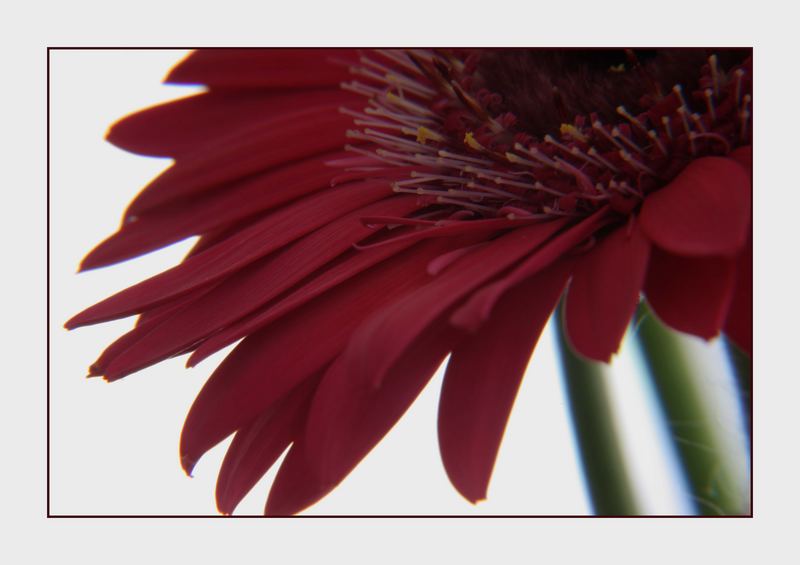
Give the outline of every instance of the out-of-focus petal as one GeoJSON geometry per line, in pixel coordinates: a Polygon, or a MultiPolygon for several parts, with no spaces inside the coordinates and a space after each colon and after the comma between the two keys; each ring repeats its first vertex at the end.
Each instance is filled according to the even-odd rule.
{"type": "Polygon", "coordinates": [[[143,155],[181,158],[186,155],[204,148],[218,145],[221,139],[229,138],[236,132],[243,132],[260,123],[268,123],[287,112],[338,100],[345,103],[352,98],[338,88],[312,91],[276,92],[255,90],[247,91],[220,91],[206,92],[155,106],[127,116],[112,125],[107,133],[107,140],[120,148],[143,155]]]}
{"type": "Polygon", "coordinates": [[[691,162],[671,183],[645,198],[640,218],[642,230],[658,246],[674,254],[685,256],[734,255],[745,245],[750,221],[751,197],[750,174],[734,159],[718,157],[704,157],[691,162]]]}
{"type": "Polygon", "coordinates": [[[707,339],[715,337],[723,326],[733,292],[735,279],[734,260],[727,257],[714,257],[692,258],[673,255],[653,247],[645,285],[645,292],[648,302],[661,320],[672,328],[707,339]]]}
{"type": "Polygon", "coordinates": [[[616,351],[637,306],[647,270],[647,265],[650,252],[650,245],[637,224],[621,226],[606,236],[584,256],[577,259],[565,306],[565,324],[571,344],[576,351],[593,360],[608,362],[616,351]]]}
{"type": "Polygon", "coordinates": [[[128,216],[135,216],[183,197],[194,196],[228,183],[301,159],[340,149],[346,144],[346,130],[353,119],[339,112],[340,103],[334,102],[297,110],[217,140],[213,146],[206,146],[181,158],[143,189],[130,205],[127,212],[128,216]]]}
{"type": "Polygon", "coordinates": [[[358,51],[353,49],[302,49],[292,48],[226,49],[213,48],[197,50],[191,53],[172,70],[166,78],[166,82],[177,84],[202,84],[219,88],[301,88],[335,86],[351,77],[348,65],[358,61],[358,51]]]}
{"type": "Polygon", "coordinates": [[[440,451],[445,468],[452,483],[462,495],[473,503],[486,498],[486,491],[508,418],[529,359],[543,329],[567,281],[568,271],[564,263],[554,266],[516,286],[501,298],[489,319],[477,333],[462,340],[454,350],[448,363],[439,403],[438,432],[440,451]]]}
{"type": "Polygon", "coordinates": [[[736,279],[734,291],[725,325],[725,333],[731,339],[743,350],[752,356],[753,308],[753,271],[752,232],[749,241],[742,253],[736,258],[736,279]]]}

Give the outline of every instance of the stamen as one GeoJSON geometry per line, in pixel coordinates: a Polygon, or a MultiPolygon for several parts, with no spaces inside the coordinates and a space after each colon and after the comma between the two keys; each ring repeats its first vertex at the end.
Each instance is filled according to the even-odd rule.
{"type": "Polygon", "coordinates": [[[425,107],[410,101],[391,92],[387,92],[385,96],[388,101],[394,105],[402,107],[417,115],[432,117],[436,115],[432,111],[425,107]]]}
{"type": "Polygon", "coordinates": [[[604,137],[620,150],[625,148],[611,135],[607,132],[600,121],[596,119],[592,124],[593,129],[600,132],[604,137]]]}
{"type": "Polygon", "coordinates": [[[546,165],[557,169],[555,162],[548,157],[542,154],[536,147],[528,148],[519,143],[515,143],[514,148],[515,150],[523,152],[532,157],[538,161],[546,165]]]}
{"type": "Polygon", "coordinates": [[[737,108],[741,107],[740,106],[741,100],[741,93],[742,79],[746,71],[740,68],[735,71],[736,80],[735,91],[735,103],[737,108]]]}
{"type": "Polygon", "coordinates": [[[689,106],[683,94],[682,88],[680,84],[676,84],[673,88],[673,90],[678,97],[680,102],[681,102],[681,106],[686,108],[687,112],[689,111],[689,106]]]}
{"type": "Polygon", "coordinates": [[[566,161],[557,157],[555,157],[557,169],[564,170],[574,176],[578,183],[584,190],[586,192],[592,192],[593,184],[590,177],[566,161]]]}
{"type": "Polygon", "coordinates": [[[613,137],[621,140],[632,149],[640,154],[644,155],[645,153],[635,142],[623,135],[619,128],[615,127],[612,130],[612,135],[613,137]]]}
{"type": "Polygon", "coordinates": [[[587,162],[592,164],[596,166],[602,167],[603,165],[601,162],[591,157],[586,154],[577,146],[573,146],[570,151],[572,155],[582,159],[587,162]]]}
{"type": "Polygon", "coordinates": [[[682,106],[677,109],[677,111],[681,118],[687,136],[692,130],[687,117],[688,111],[685,106],[682,106]]]}
{"type": "Polygon", "coordinates": [[[438,203],[453,204],[472,210],[479,212],[495,215],[497,211],[496,209],[487,206],[483,206],[458,200],[447,198],[442,196],[438,196],[436,200],[438,203]]]}
{"type": "Polygon", "coordinates": [[[744,103],[740,112],[739,111],[739,116],[741,124],[740,135],[740,141],[745,142],[747,138],[747,123],[750,116],[750,113],[748,109],[748,106],[751,99],[750,95],[744,95],[744,103]]]}
{"type": "Polygon", "coordinates": [[[666,156],[668,155],[666,148],[660,139],[656,131],[657,130],[649,130],[648,135],[663,155],[666,156]]]}
{"type": "Polygon", "coordinates": [[[568,154],[572,153],[571,149],[565,145],[561,143],[551,136],[552,135],[547,134],[544,138],[545,142],[553,145],[568,154]]]}
{"type": "Polygon", "coordinates": [[[405,53],[387,49],[377,49],[376,52],[380,54],[405,68],[406,69],[416,74],[422,75],[421,71],[410,61],[405,53]]]}
{"type": "Polygon", "coordinates": [[[493,163],[485,159],[477,158],[469,156],[458,154],[453,153],[445,150],[439,150],[438,155],[445,158],[458,160],[473,163],[475,164],[490,165],[493,163]]]}
{"type": "Polygon", "coordinates": [[[589,147],[588,154],[600,162],[608,169],[618,174],[619,169],[609,161],[602,156],[594,147],[589,147]]]}
{"type": "Polygon", "coordinates": [[[534,168],[542,168],[542,165],[540,164],[521,157],[515,154],[510,152],[506,152],[505,156],[508,161],[514,164],[525,165],[534,168]]]}
{"type": "Polygon", "coordinates": [[[478,151],[485,152],[489,152],[486,148],[476,140],[472,132],[467,132],[464,137],[463,143],[468,146],[472,149],[478,151]]]}
{"type": "Polygon", "coordinates": [[[662,119],[662,124],[663,126],[668,139],[671,141],[673,140],[673,134],[672,136],[670,117],[668,116],[662,116],[661,121],[662,119]]]}
{"type": "Polygon", "coordinates": [[[628,152],[624,150],[620,150],[620,155],[622,158],[624,160],[635,168],[653,176],[657,176],[655,172],[651,168],[644,164],[638,161],[628,152]]]}
{"type": "Polygon", "coordinates": [[[634,116],[628,112],[624,106],[621,105],[616,108],[617,113],[629,120],[632,124],[639,128],[642,132],[646,134],[648,133],[646,127],[634,116]]]}
{"type": "Polygon", "coordinates": [[[696,113],[692,113],[692,119],[695,124],[700,131],[704,133],[705,132],[707,132],[707,129],[703,123],[700,115],[696,113]]]}
{"type": "Polygon", "coordinates": [[[712,81],[713,85],[713,93],[715,97],[719,97],[719,70],[717,64],[717,54],[712,54],[708,59],[710,68],[712,81]]]}
{"type": "Polygon", "coordinates": [[[716,121],[716,116],[715,107],[713,101],[713,94],[711,89],[706,89],[704,92],[706,98],[707,104],[708,112],[710,116],[712,123],[716,121]]]}

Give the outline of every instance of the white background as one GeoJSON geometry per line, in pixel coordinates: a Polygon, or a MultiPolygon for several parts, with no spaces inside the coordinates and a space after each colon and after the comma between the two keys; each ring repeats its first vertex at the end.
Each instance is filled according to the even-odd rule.
{"type": "MultiPolygon", "coordinates": [[[[2,328],[8,364],[2,414],[6,441],[3,476],[7,491],[4,531],[13,533],[5,550],[33,561],[56,555],[62,560],[138,562],[150,555],[173,556],[196,562],[323,556],[330,560],[406,562],[421,550],[475,562],[508,558],[566,560],[607,557],[617,562],[671,562],[685,557],[747,563],[768,550],[788,557],[798,554],[785,535],[797,503],[797,456],[791,440],[797,427],[797,376],[793,360],[792,317],[797,314],[796,283],[789,259],[795,256],[793,226],[797,205],[793,174],[782,166],[793,161],[791,110],[798,80],[787,57],[793,53],[785,14],[754,16],[748,4],[727,3],[725,11],[672,2],[669,9],[643,16],[640,2],[614,9],[607,6],[583,7],[584,19],[557,13],[557,7],[541,6],[529,15],[495,6],[497,19],[488,21],[480,6],[460,3],[460,13],[437,12],[428,4],[423,13],[406,4],[391,19],[399,25],[363,25],[367,11],[349,10],[338,3],[333,11],[296,9],[287,26],[285,10],[247,17],[238,10],[220,14],[195,3],[168,11],[163,3],[148,7],[141,1],[134,10],[112,13],[106,4],[72,3],[68,7],[40,6],[40,10],[13,14],[2,22],[4,47],[3,115],[8,127],[2,139],[6,212],[2,226],[7,290],[3,297],[4,310],[10,314],[2,328]],[[532,22],[548,23],[535,28],[541,44],[668,44],[756,44],[758,129],[756,191],[756,405],[755,468],[756,518],[749,520],[391,520],[259,521],[189,520],[45,520],[45,333],[44,329],[45,167],[45,45],[234,44],[292,44],[353,43],[432,43],[431,22],[435,21],[435,42],[531,45],[532,22]],[[461,14],[474,14],[471,29],[487,31],[485,35],[464,34],[461,14]],[[643,24],[658,21],[657,30],[643,24]]],[[[162,398],[163,379],[139,374],[153,386],[148,402],[124,414],[108,407],[104,418],[86,418],[85,429],[118,430],[119,422],[140,419],[139,434],[122,430],[118,442],[156,446],[150,428],[151,412],[171,413],[177,426],[195,391],[187,384],[178,402],[162,398]]],[[[110,497],[148,478],[125,475],[126,463],[95,470],[87,459],[83,471],[119,488],[106,491],[110,497]]],[[[69,334],[75,350],[93,350],[104,342],[107,330],[91,335],[69,334]]],[[[57,307],[58,288],[51,282],[53,323],[63,321],[66,305],[57,307]]],[[[195,388],[203,376],[176,367],[172,379],[190,380],[195,388]]],[[[111,232],[116,219],[98,215],[98,237],[111,232]]],[[[96,384],[83,390],[102,388],[102,404],[116,385],[96,384]]],[[[99,297],[93,284],[81,307],[99,297]]],[[[53,262],[76,266],[75,257],[53,258],[53,262]]],[[[91,450],[76,446],[72,457],[79,460],[91,450]]],[[[175,429],[157,429],[154,434],[175,437],[175,429]]],[[[130,100],[129,111],[153,100],[130,100]]],[[[489,497],[494,498],[501,479],[497,473],[489,497]]],[[[165,456],[175,458],[175,438],[165,456]]],[[[54,350],[50,377],[56,379],[54,350]]],[[[108,280],[108,293],[117,288],[108,280]]],[[[511,437],[502,450],[511,450],[511,437]]],[[[86,411],[86,406],[63,410],[86,411]]]]}

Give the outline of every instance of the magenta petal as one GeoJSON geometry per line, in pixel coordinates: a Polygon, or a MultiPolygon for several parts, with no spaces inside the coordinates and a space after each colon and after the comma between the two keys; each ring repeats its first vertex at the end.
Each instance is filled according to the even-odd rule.
{"type": "Polygon", "coordinates": [[[567,332],[573,348],[586,357],[598,361],[609,362],[613,354],[617,352],[620,342],[635,311],[646,274],[651,245],[638,228],[638,223],[620,227],[600,240],[597,245],[584,256],[577,259],[565,306],[565,320],[567,332]]]}
{"type": "Polygon", "coordinates": [[[733,159],[717,157],[705,157],[693,161],[667,186],[646,197],[640,217],[642,230],[658,246],[674,254],[686,256],[735,255],[745,243],[750,222],[751,185],[749,172],[733,159]]]}
{"type": "Polygon", "coordinates": [[[276,403],[254,421],[237,432],[227,451],[219,472],[216,488],[217,509],[224,514],[231,514],[244,497],[270,468],[292,441],[300,435],[304,425],[310,399],[319,379],[311,378],[276,403]]]}
{"type": "Polygon", "coordinates": [[[672,328],[710,340],[718,334],[724,323],[733,292],[735,279],[734,260],[727,257],[714,257],[692,258],[673,255],[653,247],[645,285],[645,294],[648,302],[660,319],[672,328]]]}
{"type": "Polygon", "coordinates": [[[444,465],[451,482],[462,495],[473,503],[486,498],[486,491],[508,418],[529,359],[543,329],[566,283],[568,272],[564,265],[556,265],[516,286],[501,298],[488,321],[476,333],[461,341],[452,354],[448,363],[439,404],[438,425],[439,446],[444,465]]]}
{"type": "Polygon", "coordinates": [[[752,237],[751,233],[749,242],[736,260],[736,280],[733,296],[725,325],[725,334],[752,357],[753,310],[753,270],[752,237]]]}

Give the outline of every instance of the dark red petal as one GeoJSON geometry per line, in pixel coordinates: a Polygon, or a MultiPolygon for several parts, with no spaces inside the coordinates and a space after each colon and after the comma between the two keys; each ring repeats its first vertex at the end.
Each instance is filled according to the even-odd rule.
{"type": "Polygon", "coordinates": [[[335,100],[328,104],[305,108],[284,114],[274,119],[251,126],[247,129],[216,140],[215,144],[206,146],[183,157],[143,189],[130,205],[127,212],[128,216],[135,216],[178,198],[196,195],[225,183],[232,182],[277,166],[342,148],[346,142],[346,131],[352,124],[352,118],[339,112],[340,104],[335,100]]]}
{"type": "Polygon", "coordinates": [[[366,317],[417,289],[431,279],[425,270],[430,260],[448,249],[448,242],[438,242],[424,247],[415,248],[376,267],[321,296],[261,331],[246,338],[233,350],[209,379],[197,397],[187,417],[181,438],[181,452],[185,468],[189,470],[203,453],[237,429],[245,425],[298,384],[323,368],[340,353],[353,332],[366,317]]]}
{"type": "Polygon", "coordinates": [[[266,123],[286,113],[328,102],[346,103],[354,98],[337,88],[311,91],[278,92],[252,91],[211,91],[172,101],[143,110],[123,118],[111,126],[107,134],[107,140],[120,148],[142,155],[180,157],[207,146],[219,146],[219,140],[239,132],[243,132],[260,123],[266,123]]]}
{"type": "Polygon", "coordinates": [[[705,157],[693,161],[667,186],[646,197],[640,217],[642,229],[647,236],[660,247],[674,254],[686,256],[735,255],[745,243],[750,222],[750,209],[751,189],[749,173],[733,159],[717,157],[705,157]]]}
{"type": "Polygon", "coordinates": [[[753,307],[753,299],[752,295],[753,281],[752,232],[748,243],[736,260],[736,279],[734,292],[725,326],[725,333],[731,339],[744,351],[752,357],[753,307]]]}
{"type": "Polygon", "coordinates": [[[604,208],[567,230],[554,237],[542,245],[532,253],[508,275],[491,284],[486,286],[471,296],[467,303],[457,309],[451,317],[451,321],[455,326],[474,332],[488,319],[494,305],[501,296],[511,288],[541,271],[563,256],[582,241],[591,236],[608,221],[609,210],[604,208]]]}
{"type": "Polygon", "coordinates": [[[166,78],[166,82],[182,84],[205,84],[213,87],[238,88],[258,87],[281,88],[293,88],[334,86],[350,78],[349,64],[358,61],[358,51],[351,49],[289,49],[262,48],[258,49],[200,49],[193,52],[175,67],[166,78]]]}
{"type": "Polygon", "coordinates": [[[752,146],[742,146],[733,150],[727,157],[734,160],[742,166],[749,172],[752,172],[752,146]]]}
{"type": "Polygon", "coordinates": [[[724,322],[732,296],[735,279],[734,260],[727,257],[714,257],[692,258],[673,255],[653,247],[645,285],[645,292],[647,301],[662,321],[674,329],[692,334],[710,340],[718,334],[724,322]]]}
{"type": "MultiPolygon", "coordinates": [[[[373,234],[373,230],[364,226],[360,221],[362,214],[379,213],[407,214],[418,206],[413,195],[390,198],[358,210],[311,233],[284,250],[232,275],[200,298],[161,321],[157,327],[149,331],[111,362],[106,370],[106,378],[113,380],[134,372],[185,350],[203,338],[239,319],[273,299],[333,259],[351,248],[353,244],[373,234]]],[[[140,328],[135,328],[132,333],[138,332],[140,328]]]]}
{"type": "Polygon", "coordinates": [[[442,315],[476,288],[512,265],[546,240],[562,226],[564,222],[554,221],[515,230],[466,255],[457,261],[423,288],[399,301],[391,307],[374,316],[355,333],[348,347],[349,355],[353,362],[352,370],[356,372],[352,377],[357,380],[370,379],[377,385],[395,363],[405,356],[407,350],[424,331],[442,315]]]}
{"type": "Polygon", "coordinates": [[[325,164],[324,158],[340,156],[340,152],[278,168],[231,183],[193,197],[176,200],[122,223],[118,231],[98,246],[83,262],[82,269],[104,266],[113,261],[143,254],[194,235],[233,226],[238,222],[246,221],[259,214],[317,191],[330,189],[331,168],[325,164]]]}
{"type": "Polygon", "coordinates": [[[217,509],[224,514],[231,514],[246,495],[272,466],[281,454],[302,431],[311,397],[319,379],[311,378],[299,386],[251,423],[238,431],[227,451],[219,472],[216,488],[217,509]]]}
{"type": "Polygon", "coordinates": [[[307,303],[307,302],[371,267],[398,254],[413,244],[409,242],[399,242],[395,245],[364,251],[355,251],[319,276],[313,279],[272,306],[227,326],[201,343],[187,361],[187,366],[194,366],[209,356],[241,338],[265,327],[285,315],[307,303]]]}
{"type": "Polygon", "coordinates": [[[541,333],[566,283],[568,272],[563,264],[548,269],[513,288],[500,299],[490,318],[477,333],[461,341],[452,354],[448,363],[439,404],[438,433],[441,456],[449,478],[458,491],[473,503],[486,498],[486,491],[508,418],[528,362],[541,333]]]}
{"type": "Polygon", "coordinates": [[[565,319],[566,327],[572,347],[587,358],[608,363],[616,351],[637,306],[647,270],[647,265],[650,252],[650,245],[637,224],[621,226],[599,241],[597,245],[584,256],[577,259],[565,306],[565,319]]]}
{"type": "Polygon", "coordinates": [[[325,483],[316,475],[314,467],[308,463],[305,452],[302,436],[298,441],[294,442],[282,463],[270,490],[269,496],[265,508],[265,514],[271,516],[293,516],[321,499],[335,488],[335,484],[325,483]]]}
{"type": "MultiPolygon", "coordinates": [[[[422,333],[406,353],[387,373],[380,386],[375,387],[360,373],[352,372],[352,363],[358,361],[346,353],[335,361],[324,375],[313,399],[303,439],[305,459],[311,470],[312,484],[320,485],[310,490],[323,494],[343,480],[358,463],[388,432],[405,412],[442,362],[457,340],[457,333],[442,320],[422,333]]],[[[285,491],[292,481],[284,482],[280,473],[271,490],[266,512],[296,513],[315,500],[309,500],[304,488],[298,493],[285,491]]]]}
{"type": "Polygon", "coordinates": [[[179,265],[120,292],[89,308],[67,322],[66,327],[70,329],[83,325],[101,322],[131,315],[219,279],[245,266],[345,214],[384,197],[389,194],[384,182],[368,182],[357,185],[348,185],[324,191],[302,199],[275,212],[205,251],[185,260],[179,265]]]}

